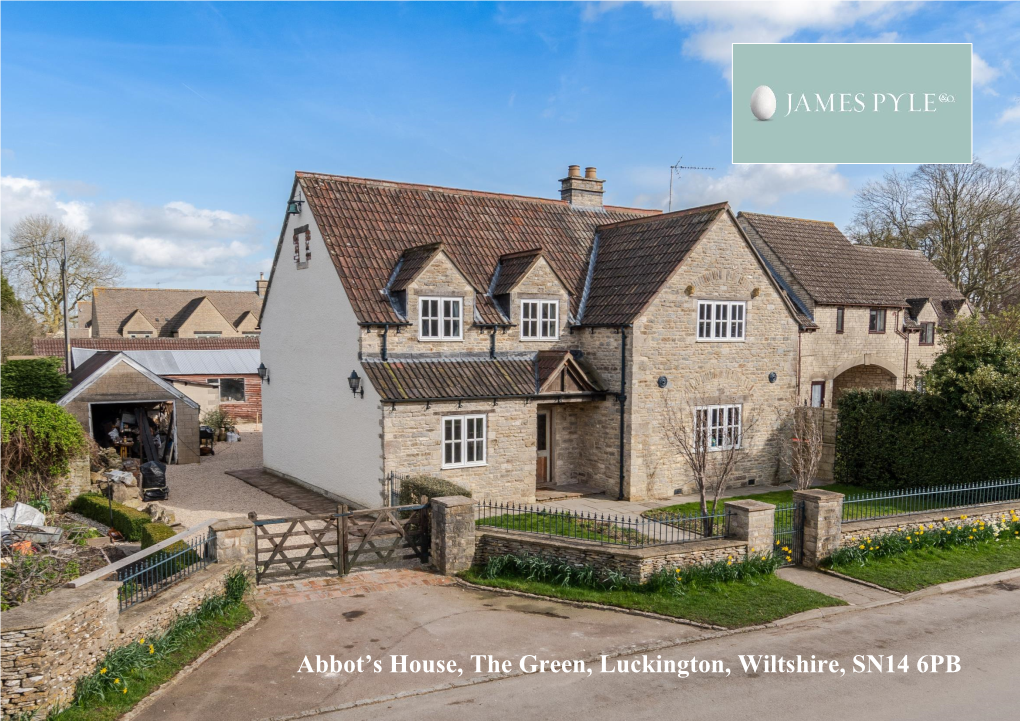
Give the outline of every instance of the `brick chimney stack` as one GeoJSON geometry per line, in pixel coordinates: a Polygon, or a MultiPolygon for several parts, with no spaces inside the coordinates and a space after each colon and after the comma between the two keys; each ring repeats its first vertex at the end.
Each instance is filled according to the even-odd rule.
{"type": "Polygon", "coordinates": [[[598,179],[595,167],[587,167],[582,178],[579,165],[571,165],[568,169],[568,177],[561,179],[561,199],[569,202],[571,206],[582,208],[602,208],[602,201],[604,180],[598,179]]]}
{"type": "Polygon", "coordinates": [[[264,280],[264,274],[260,271],[260,276],[256,283],[256,291],[258,296],[264,297],[268,286],[268,280],[264,280]]]}

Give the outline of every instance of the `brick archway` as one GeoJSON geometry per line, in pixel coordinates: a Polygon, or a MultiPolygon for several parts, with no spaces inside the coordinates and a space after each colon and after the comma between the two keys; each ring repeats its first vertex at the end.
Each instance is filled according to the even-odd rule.
{"type": "Polygon", "coordinates": [[[834,405],[845,390],[856,389],[872,389],[895,390],[897,386],[897,376],[880,365],[872,364],[865,365],[861,364],[848,368],[834,378],[832,396],[834,405]]]}

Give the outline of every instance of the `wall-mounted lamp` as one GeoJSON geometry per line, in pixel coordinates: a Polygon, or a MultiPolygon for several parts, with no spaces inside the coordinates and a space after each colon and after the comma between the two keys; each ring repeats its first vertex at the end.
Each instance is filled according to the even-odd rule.
{"type": "Polygon", "coordinates": [[[270,381],[268,369],[264,364],[265,363],[260,363],[257,372],[261,380],[269,383],[270,381]]]}
{"type": "Polygon", "coordinates": [[[301,206],[304,201],[298,200],[293,200],[288,203],[287,209],[287,214],[299,214],[301,211],[301,206]]]}
{"type": "Polygon", "coordinates": [[[361,386],[361,377],[353,370],[351,374],[348,378],[349,386],[354,395],[358,395],[360,390],[360,396],[364,398],[364,390],[361,386]]]}

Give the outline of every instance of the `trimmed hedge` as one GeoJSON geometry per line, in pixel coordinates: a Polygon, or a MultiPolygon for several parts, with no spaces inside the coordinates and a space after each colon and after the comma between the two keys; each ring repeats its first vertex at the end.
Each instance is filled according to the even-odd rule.
{"type": "Polygon", "coordinates": [[[430,498],[459,495],[471,497],[470,491],[453,483],[437,477],[425,475],[409,476],[401,480],[399,499],[401,505],[415,505],[419,503],[422,495],[430,498]]]}
{"type": "MultiPolygon", "coordinates": [[[[148,514],[113,501],[113,528],[120,532],[128,541],[141,541],[144,527],[152,524],[152,519],[148,514]]],[[[72,502],[71,507],[74,511],[105,525],[110,523],[109,502],[102,494],[88,493],[79,496],[72,502]]]]}
{"type": "Polygon", "coordinates": [[[48,401],[5,398],[0,405],[0,439],[2,443],[2,464],[4,480],[9,482],[24,474],[36,474],[46,477],[56,477],[67,473],[70,459],[85,454],[88,449],[84,431],[78,420],[62,407],[48,401]]]}
{"type": "Polygon", "coordinates": [[[154,545],[177,534],[171,527],[163,523],[155,522],[150,522],[141,527],[141,548],[144,549],[154,545]]]}
{"type": "Polygon", "coordinates": [[[60,399],[70,388],[70,380],[59,370],[64,359],[57,357],[39,357],[41,358],[9,360],[0,367],[0,394],[3,398],[44,400],[54,402],[60,399]]]}
{"type": "Polygon", "coordinates": [[[959,484],[1020,475],[1020,438],[1014,429],[990,422],[981,423],[960,414],[942,399],[931,394],[906,391],[852,390],[843,394],[838,402],[838,421],[836,437],[835,482],[855,485],[872,490],[883,490],[959,484]]]}

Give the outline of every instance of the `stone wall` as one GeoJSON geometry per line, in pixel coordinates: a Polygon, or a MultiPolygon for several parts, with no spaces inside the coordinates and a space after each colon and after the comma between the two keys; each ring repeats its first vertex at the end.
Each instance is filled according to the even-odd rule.
{"type": "MultiPolygon", "coordinates": [[[[65,706],[73,700],[74,689],[78,679],[91,673],[108,651],[141,638],[165,632],[177,617],[195,610],[205,598],[223,593],[225,576],[238,564],[250,568],[252,556],[227,551],[218,556],[218,562],[179,581],[154,597],[119,613],[117,593],[122,584],[115,580],[96,580],[77,587],[59,588],[31,602],[4,612],[0,632],[0,666],[2,670],[2,715],[6,718],[33,711],[47,711],[55,706],[65,706]]],[[[247,519],[240,519],[239,523],[228,523],[220,534],[238,542],[232,544],[214,541],[214,547],[224,550],[254,548],[254,530],[247,519]]]]}
{"type": "Polygon", "coordinates": [[[1015,501],[996,505],[945,509],[929,513],[905,515],[866,521],[846,522],[842,523],[839,546],[857,545],[861,538],[868,536],[877,537],[898,531],[914,529],[923,524],[927,530],[930,525],[935,532],[948,526],[953,527],[961,523],[971,523],[976,521],[999,522],[1010,519],[1010,512],[1020,511],[1020,502],[1015,501]],[[966,514],[966,520],[961,519],[966,514]]]}
{"type": "Polygon", "coordinates": [[[747,551],[747,542],[728,539],[699,541],[637,549],[610,546],[570,539],[562,539],[518,532],[484,531],[479,530],[476,542],[475,565],[482,566],[492,557],[510,554],[519,555],[530,554],[550,561],[566,563],[579,566],[590,565],[599,569],[615,571],[638,583],[645,581],[654,573],[663,568],[674,568],[713,562],[730,558],[743,559],[747,551]]]}

